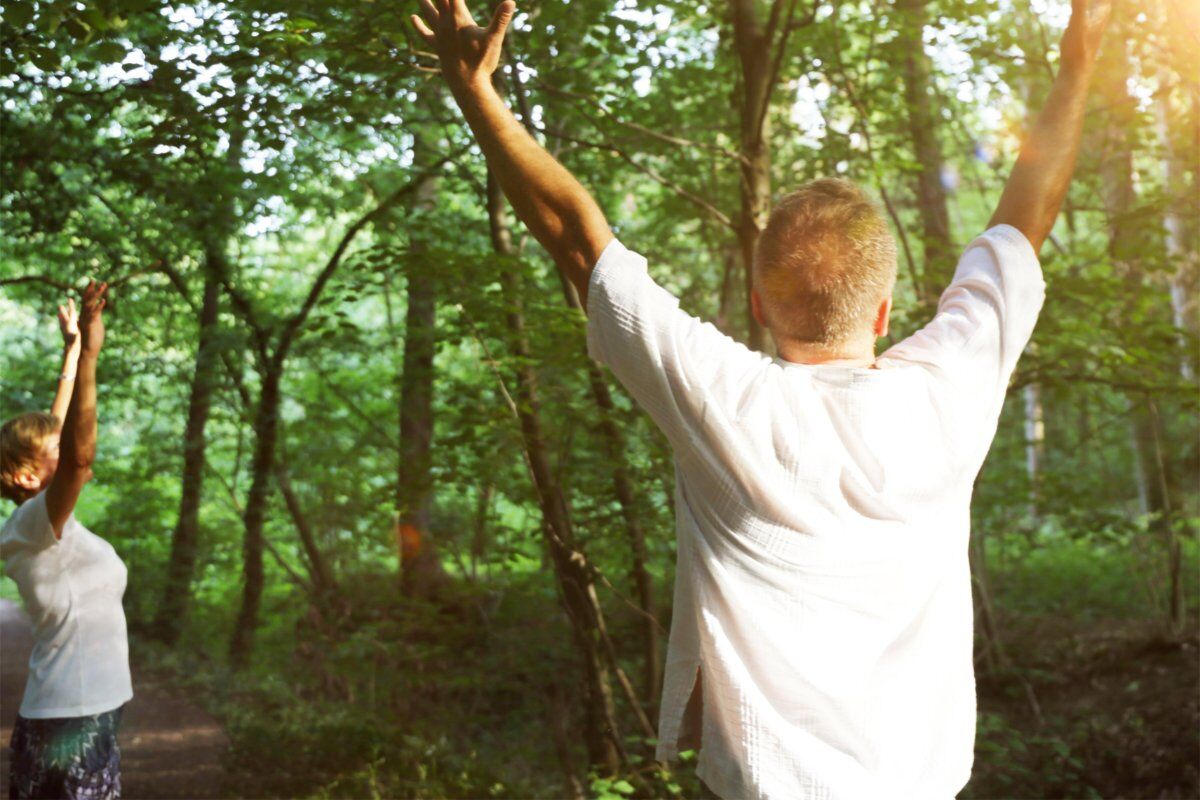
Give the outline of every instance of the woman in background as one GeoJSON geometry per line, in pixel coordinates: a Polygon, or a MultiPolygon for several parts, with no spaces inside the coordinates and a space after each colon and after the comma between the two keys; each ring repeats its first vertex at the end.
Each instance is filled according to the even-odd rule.
{"type": "Polygon", "coordinates": [[[125,617],[121,603],[126,584],[126,568],[111,545],[79,524],[73,513],[82,488],[92,476],[97,434],[95,366],[106,334],[102,317],[107,285],[90,283],[85,291],[77,324],[73,304],[58,309],[67,350],[52,413],[22,413],[0,427],[0,493],[18,506],[0,531],[0,556],[6,560],[5,573],[14,580],[33,623],[34,643],[24,695],[13,733],[10,798],[68,798],[72,800],[107,800],[120,797],[119,753],[116,738],[122,707],[132,696],[125,617]]]}

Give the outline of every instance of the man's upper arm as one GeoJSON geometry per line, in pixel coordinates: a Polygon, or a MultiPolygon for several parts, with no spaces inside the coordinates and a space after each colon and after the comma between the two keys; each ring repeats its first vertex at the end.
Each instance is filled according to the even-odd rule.
{"type": "Polygon", "coordinates": [[[724,388],[738,385],[741,376],[761,368],[765,358],[679,308],[678,300],[648,276],[646,260],[614,239],[604,250],[590,275],[588,303],[588,352],[593,358],[609,366],[625,387],[677,447],[690,443],[705,423],[707,413],[725,414],[730,401],[724,388]]]}
{"type": "Polygon", "coordinates": [[[1030,339],[1045,297],[1045,284],[1036,253],[1020,230],[1007,225],[999,225],[990,229],[967,246],[959,262],[952,282],[940,298],[937,314],[931,322],[915,334],[887,351],[880,359],[922,363],[942,372],[954,382],[982,390],[1003,392],[1021,354],[1030,339]]]}

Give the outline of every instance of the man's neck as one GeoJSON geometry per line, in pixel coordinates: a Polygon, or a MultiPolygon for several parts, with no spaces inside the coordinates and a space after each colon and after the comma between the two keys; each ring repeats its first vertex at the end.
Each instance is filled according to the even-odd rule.
{"type": "Polygon", "coordinates": [[[816,365],[863,367],[872,367],[876,359],[873,342],[842,346],[831,346],[813,342],[785,341],[776,339],[777,352],[783,360],[793,363],[816,365]]]}

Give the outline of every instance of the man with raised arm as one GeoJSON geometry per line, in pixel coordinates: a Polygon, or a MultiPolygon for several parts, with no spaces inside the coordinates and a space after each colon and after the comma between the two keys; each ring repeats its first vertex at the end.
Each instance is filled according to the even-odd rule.
{"type": "Polygon", "coordinates": [[[442,73],[514,210],[577,289],[587,311],[589,352],[608,366],[667,435],[675,453],[678,558],[672,623],[659,725],[658,758],[671,759],[684,747],[699,747],[698,776],[722,798],[952,798],[970,778],[975,728],[971,590],[967,551],[972,487],[995,432],[1008,381],[1033,329],[1045,295],[1037,253],[1053,225],[1074,168],[1089,81],[1110,9],[1108,0],[1075,0],[1053,89],[1024,146],[988,230],[968,245],[929,325],[877,357],[874,342],[887,331],[896,266],[896,243],[874,203],[849,181],[824,179],[806,184],[778,202],[756,246],[753,309],[778,346],[778,359],[754,352],[680,310],[676,300],[649,277],[646,260],[616,240],[595,201],[517,122],[491,84],[515,4],[502,2],[486,29],[476,25],[462,0],[423,0],[414,26],[439,55],[442,73]]]}

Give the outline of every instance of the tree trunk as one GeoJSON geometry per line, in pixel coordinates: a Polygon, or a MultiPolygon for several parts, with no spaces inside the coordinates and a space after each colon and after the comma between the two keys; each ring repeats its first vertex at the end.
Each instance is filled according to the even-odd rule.
{"type": "MultiPolygon", "coordinates": [[[[1126,40],[1113,35],[1102,53],[1097,70],[1099,89],[1109,116],[1105,134],[1109,145],[1102,151],[1109,155],[1102,168],[1110,233],[1109,252],[1114,264],[1123,274],[1132,306],[1142,294],[1146,276],[1141,254],[1154,251],[1148,237],[1156,234],[1135,218],[1136,188],[1131,132],[1135,129],[1137,112],[1135,99],[1128,93],[1129,59],[1126,40]]],[[[1140,503],[1143,513],[1149,516],[1151,532],[1162,541],[1167,553],[1167,621],[1171,630],[1178,631],[1182,624],[1181,548],[1174,530],[1173,509],[1177,504],[1173,502],[1168,465],[1162,447],[1164,436],[1161,419],[1151,397],[1130,397],[1132,408],[1130,419],[1140,503]]]]}
{"type": "Polygon", "coordinates": [[[338,591],[337,583],[326,559],[318,547],[315,534],[290,480],[287,460],[280,447],[274,469],[276,482],[300,539],[305,554],[311,582],[320,600],[325,600],[338,591]]]}
{"type": "Polygon", "coordinates": [[[568,743],[569,735],[567,714],[568,704],[562,687],[556,681],[547,689],[548,709],[553,733],[552,738],[565,782],[566,797],[572,800],[586,800],[588,795],[578,777],[568,743]]]}
{"type": "Polygon", "coordinates": [[[994,673],[1000,665],[1004,663],[1005,654],[995,615],[989,581],[986,554],[985,532],[983,528],[973,526],[969,547],[969,558],[972,581],[972,591],[977,622],[977,630],[983,641],[980,651],[976,656],[975,661],[982,660],[987,671],[994,673]]]}
{"type": "MultiPolygon", "coordinates": [[[[599,428],[610,462],[613,466],[611,476],[631,548],[631,579],[636,588],[642,613],[643,699],[649,706],[657,706],[662,680],[660,661],[660,628],[657,618],[657,606],[652,579],[647,568],[648,559],[644,531],[636,505],[636,496],[628,470],[623,437],[614,419],[615,409],[609,387],[596,363],[585,358],[590,391],[599,413],[599,428]]],[[[537,132],[530,122],[532,115],[522,82],[518,79],[513,82],[514,94],[530,135],[537,137],[537,132]]],[[[569,307],[585,313],[575,288],[562,272],[556,270],[565,301],[569,307]]],[[[736,250],[730,255],[736,262],[736,250]]]]}
{"type": "MultiPolygon", "coordinates": [[[[1163,154],[1162,162],[1167,199],[1164,219],[1167,255],[1173,266],[1170,279],[1170,291],[1175,325],[1185,336],[1185,348],[1181,362],[1181,375],[1186,380],[1193,380],[1196,375],[1195,353],[1189,348],[1200,334],[1200,259],[1200,249],[1194,241],[1188,246],[1187,218],[1200,219],[1200,202],[1195,192],[1189,193],[1184,175],[1186,169],[1176,153],[1169,124],[1171,114],[1170,93],[1164,92],[1156,105],[1158,138],[1163,154]]],[[[1197,158],[1200,158],[1200,146],[1196,146],[1197,158]]]]}
{"type": "Polygon", "coordinates": [[[275,448],[278,430],[281,381],[290,349],[302,332],[307,321],[355,238],[364,228],[419,186],[422,175],[418,174],[413,180],[387,197],[377,206],[347,228],[325,265],[313,280],[300,307],[284,321],[273,352],[270,347],[272,335],[260,322],[252,303],[235,286],[227,285],[232,304],[250,330],[262,383],[254,428],[256,435],[255,452],[252,467],[252,483],[243,514],[244,527],[243,568],[244,576],[243,599],[230,643],[230,655],[233,666],[239,668],[247,664],[251,653],[263,588],[263,529],[270,485],[274,471],[275,448]]]}
{"type": "MultiPolygon", "coordinates": [[[[657,605],[652,578],[647,568],[648,560],[644,533],[636,501],[636,496],[625,455],[624,439],[614,418],[616,411],[609,387],[599,367],[590,358],[585,361],[590,390],[599,414],[598,425],[608,459],[612,466],[611,478],[631,548],[630,576],[637,592],[639,606],[642,612],[643,698],[647,704],[656,707],[661,689],[662,671],[660,661],[660,625],[657,618],[657,605]]],[[[583,311],[575,289],[560,271],[559,276],[566,302],[570,307],[583,311]]]]}
{"type": "MultiPolygon", "coordinates": [[[[758,237],[765,225],[770,211],[771,186],[770,182],[769,103],[777,76],[772,70],[773,30],[763,25],[754,0],[736,0],[732,3],[734,42],[740,69],[739,120],[740,182],[740,211],[737,224],[737,237],[743,272],[748,347],[762,351],[766,345],[765,330],[756,322],[751,309],[754,252],[758,237]]],[[[773,0],[771,16],[777,19],[785,0],[773,0]]]]}
{"type": "Polygon", "coordinates": [[[1134,411],[1131,416],[1133,441],[1136,456],[1139,497],[1143,514],[1150,515],[1150,529],[1163,540],[1167,553],[1167,616],[1171,630],[1179,631],[1183,624],[1183,590],[1181,578],[1182,557],[1181,544],[1174,530],[1174,508],[1169,471],[1163,448],[1164,431],[1158,409],[1151,397],[1133,398],[1134,411]]]}
{"type": "Polygon", "coordinates": [[[1031,515],[1035,520],[1039,517],[1039,480],[1044,448],[1044,430],[1043,409],[1040,385],[1031,382],[1023,388],[1024,412],[1024,431],[1027,475],[1029,482],[1029,504],[1031,515]]]}
{"type": "MultiPolygon", "coordinates": [[[[400,434],[396,497],[401,558],[401,591],[408,598],[432,599],[446,579],[430,529],[432,505],[432,460],[434,365],[436,345],[436,289],[433,275],[435,266],[421,256],[427,245],[415,231],[411,241],[407,272],[407,291],[403,361],[399,398],[400,434]]],[[[427,177],[416,191],[415,204],[416,209],[429,208],[435,203],[438,180],[427,177]]],[[[428,149],[418,136],[414,146],[414,163],[419,169],[428,149]]]]}
{"type": "Polygon", "coordinates": [[[596,365],[588,360],[588,376],[593,396],[600,412],[600,430],[604,440],[612,468],[613,488],[619,502],[632,556],[630,573],[637,592],[638,602],[642,612],[643,696],[647,704],[656,707],[658,703],[662,677],[659,626],[653,581],[647,567],[649,559],[646,547],[645,535],[637,508],[633,483],[629,475],[621,433],[613,417],[615,409],[608,386],[596,365]]]}
{"type": "Polygon", "coordinates": [[[732,242],[726,247],[720,249],[719,255],[722,266],[722,280],[719,296],[717,317],[713,322],[719,330],[728,335],[734,335],[736,328],[734,310],[734,305],[737,292],[735,291],[738,268],[741,263],[741,247],[740,242],[732,242]]]}
{"type": "Polygon", "coordinates": [[[942,290],[949,281],[955,262],[955,253],[950,228],[947,200],[942,178],[944,163],[936,133],[941,117],[935,113],[936,101],[931,76],[931,63],[923,42],[923,32],[928,20],[928,0],[896,0],[896,9],[900,16],[896,44],[900,53],[910,137],[918,167],[915,176],[915,191],[921,224],[924,261],[920,284],[916,288],[919,301],[928,308],[934,307],[942,290]]]}
{"type": "Polygon", "coordinates": [[[489,548],[489,540],[488,517],[491,505],[494,488],[490,482],[477,489],[477,493],[473,532],[470,553],[471,576],[474,580],[478,574],[478,565],[482,561],[489,548]]]}
{"type": "MultiPolygon", "coordinates": [[[[542,530],[554,569],[562,599],[585,670],[586,723],[585,738],[591,765],[611,776],[620,770],[624,754],[604,651],[601,614],[590,568],[582,553],[575,548],[572,526],[566,499],[550,465],[542,432],[536,374],[530,365],[530,349],[525,331],[519,273],[514,270],[512,263],[498,264],[503,295],[508,308],[506,323],[510,348],[516,361],[517,393],[516,402],[525,455],[542,515],[542,530]]],[[[516,255],[509,228],[505,201],[493,177],[489,173],[487,191],[488,210],[493,248],[497,254],[510,258],[516,255]]]]}
{"type": "Polygon", "coordinates": [[[259,403],[255,418],[256,443],[252,466],[252,481],[243,514],[244,531],[243,552],[243,598],[230,643],[230,657],[232,665],[239,669],[247,666],[252,650],[264,584],[263,555],[264,547],[263,530],[275,455],[283,362],[278,359],[273,359],[265,364],[259,403]]]}
{"type": "Polygon", "coordinates": [[[223,244],[208,241],[206,245],[203,296],[198,323],[198,342],[189,400],[188,415],[184,434],[180,508],[176,526],[173,532],[165,587],[155,620],[154,628],[159,639],[173,647],[179,640],[188,609],[200,535],[199,515],[205,462],[206,432],[219,360],[218,322],[220,299],[220,277],[223,273],[223,244]]]}

